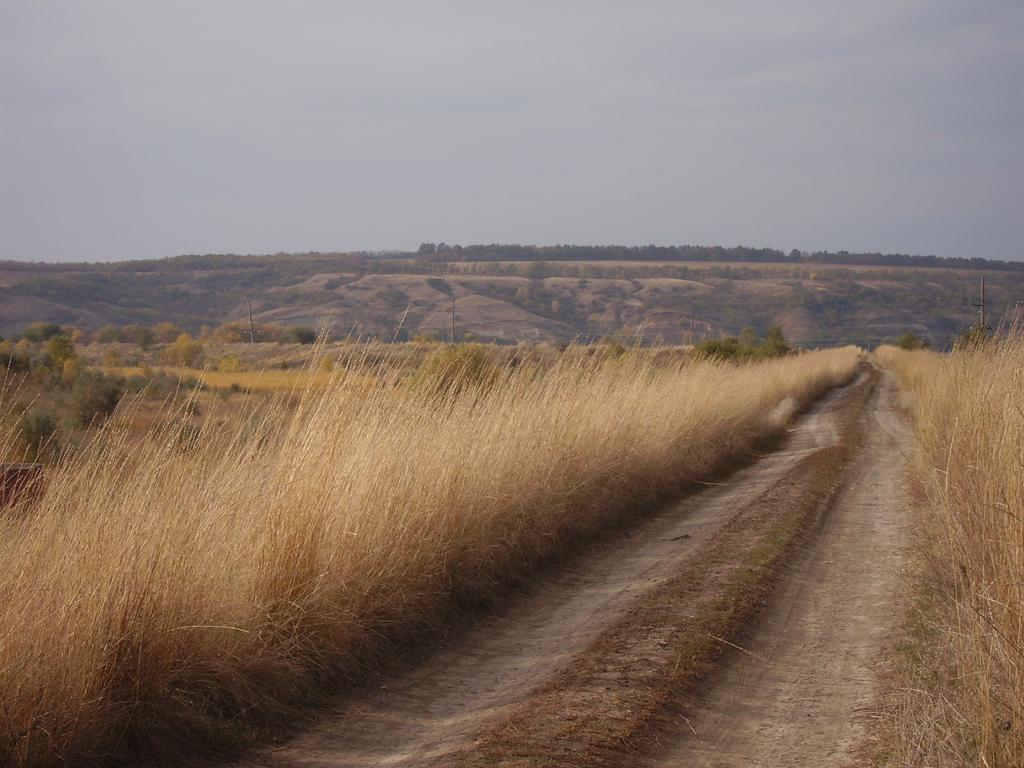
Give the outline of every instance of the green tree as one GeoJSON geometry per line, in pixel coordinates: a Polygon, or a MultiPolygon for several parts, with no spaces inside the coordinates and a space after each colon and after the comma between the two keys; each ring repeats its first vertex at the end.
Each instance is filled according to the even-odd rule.
{"type": "Polygon", "coordinates": [[[781,326],[777,325],[773,325],[768,328],[765,334],[764,340],[761,346],[761,353],[767,357],[779,357],[788,354],[791,349],[785,337],[781,326]]]}
{"type": "Polygon", "coordinates": [[[61,368],[66,361],[73,359],[77,356],[73,342],[67,335],[60,334],[50,337],[46,344],[46,352],[52,361],[54,369],[61,368]]]}
{"type": "Polygon", "coordinates": [[[756,330],[751,327],[745,327],[741,332],[738,338],[738,344],[741,350],[748,354],[753,354],[756,350],[759,344],[759,338],[756,330]]]}

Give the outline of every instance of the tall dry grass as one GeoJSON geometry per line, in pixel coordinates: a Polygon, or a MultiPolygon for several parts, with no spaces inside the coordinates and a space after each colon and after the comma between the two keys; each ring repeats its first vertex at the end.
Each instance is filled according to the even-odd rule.
{"type": "Polygon", "coordinates": [[[924,496],[917,533],[925,566],[918,615],[903,688],[896,703],[894,765],[977,766],[1024,766],[1024,338],[1013,336],[942,356],[928,352],[906,352],[891,347],[879,349],[878,357],[895,370],[909,395],[916,429],[916,470],[924,496]]]}
{"type": "Polygon", "coordinates": [[[0,762],[27,765],[163,754],[246,737],[246,729],[297,707],[327,687],[356,678],[375,661],[436,628],[610,523],[620,522],[686,483],[719,470],[782,426],[794,410],[852,374],[860,352],[849,348],[737,368],[709,361],[658,365],[633,354],[617,359],[568,354],[552,369],[505,371],[484,388],[457,379],[448,387],[425,387],[386,377],[373,382],[338,371],[329,385],[284,398],[229,424],[210,413],[198,435],[168,426],[131,445],[112,431],[51,475],[44,499],[23,518],[0,521],[0,762]]]}

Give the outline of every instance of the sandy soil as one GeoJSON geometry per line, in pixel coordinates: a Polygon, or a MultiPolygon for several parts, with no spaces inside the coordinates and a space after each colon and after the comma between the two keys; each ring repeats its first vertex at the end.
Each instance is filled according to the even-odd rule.
{"type": "Polygon", "coordinates": [[[673,746],[655,758],[638,762],[643,766],[702,768],[798,766],[844,766],[856,764],[858,751],[870,737],[870,714],[878,685],[880,661],[899,614],[901,575],[907,538],[903,476],[910,435],[902,419],[893,411],[893,383],[884,379],[872,410],[865,448],[855,476],[832,511],[814,547],[807,550],[777,590],[754,638],[735,654],[707,695],[686,710],[673,746]]]}
{"type": "Polygon", "coordinates": [[[805,456],[839,439],[833,412],[849,390],[841,390],[826,397],[795,423],[782,447],[720,483],[657,512],[592,555],[575,563],[573,570],[555,574],[504,613],[483,622],[453,644],[441,649],[414,670],[381,685],[379,690],[336,702],[311,728],[283,746],[255,754],[237,765],[279,768],[301,766],[439,766],[471,744],[474,735],[509,711],[525,694],[548,681],[628,610],[633,603],[676,571],[743,507],[772,485],[805,456]]]}

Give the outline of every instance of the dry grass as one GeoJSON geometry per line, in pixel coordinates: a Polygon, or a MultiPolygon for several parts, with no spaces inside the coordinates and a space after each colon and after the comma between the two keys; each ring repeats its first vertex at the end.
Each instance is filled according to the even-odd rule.
{"type": "Polygon", "coordinates": [[[896,371],[909,395],[917,434],[916,470],[924,497],[917,530],[924,568],[903,683],[893,711],[894,744],[890,765],[977,766],[1024,766],[1024,338],[1015,336],[947,356],[882,347],[877,356],[896,371]]]}
{"type": "Polygon", "coordinates": [[[116,367],[106,366],[101,369],[107,373],[125,376],[144,376],[148,374],[161,372],[173,375],[185,380],[193,379],[200,381],[206,386],[221,389],[226,389],[235,386],[249,390],[272,391],[290,391],[308,386],[324,386],[332,381],[332,375],[326,371],[312,371],[307,368],[284,370],[276,369],[232,372],[167,366],[145,367],[116,367]]]}
{"type": "Polygon", "coordinates": [[[132,446],[111,432],[50,476],[45,498],[26,517],[0,520],[0,763],[35,765],[177,755],[231,742],[329,687],[358,677],[384,653],[412,642],[608,524],[619,523],[687,483],[724,467],[783,425],[797,408],[851,375],[860,353],[849,348],[738,368],[706,361],[659,366],[642,357],[590,358],[570,355],[545,373],[527,367],[505,372],[485,390],[472,386],[410,387],[384,377],[370,385],[339,370],[325,387],[309,387],[301,397],[279,396],[233,422],[208,417],[197,436],[163,426],[132,446]]]}

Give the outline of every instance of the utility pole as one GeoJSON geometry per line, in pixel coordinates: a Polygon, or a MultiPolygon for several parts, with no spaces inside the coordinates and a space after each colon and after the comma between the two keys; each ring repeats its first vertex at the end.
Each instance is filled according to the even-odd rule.
{"type": "Polygon", "coordinates": [[[451,343],[455,345],[456,311],[456,298],[453,292],[452,294],[451,301],[451,343]]]}
{"type": "Polygon", "coordinates": [[[985,305],[986,301],[986,279],[984,273],[981,277],[980,315],[980,323],[983,334],[986,330],[986,317],[985,313],[986,309],[985,305]]]}
{"type": "Polygon", "coordinates": [[[980,318],[978,327],[982,336],[986,334],[987,330],[986,321],[986,280],[985,275],[981,275],[981,284],[980,303],[972,304],[972,306],[979,309],[979,318],[980,318]]]}
{"type": "Polygon", "coordinates": [[[250,343],[255,345],[255,328],[253,318],[251,302],[251,297],[247,297],[250,332],[250,343]]]}
{"type": "Polygon", "coordinates": [[[983,340],[987,338],[989,329],[987,324],[986,303],[986,278],[984,274],[981,277],[980,303],[972,303],[972,306],[979,310],[979,323],[976,329],[976,333],[978,340],[983,340]]]}

